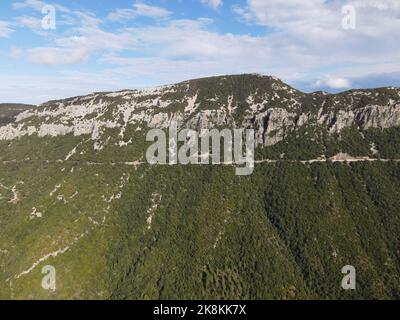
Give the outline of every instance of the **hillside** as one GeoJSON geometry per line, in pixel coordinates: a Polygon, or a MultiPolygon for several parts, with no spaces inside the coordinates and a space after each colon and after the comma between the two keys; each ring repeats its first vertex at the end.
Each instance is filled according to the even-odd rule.
{"type": "Polygon", "coordinates": [[[33,105],[17,104],[0,104],[0,126],[7,124],[14,121],[15,117],[16,116],[20,113],[24,111],[26,111],[34,107],[33,105]]]}
{"type": "Polygon", "coordinates": [[[6,121],[0,123],[0,284],[0,298],[171,299],[333,299],[400,298],[400,102],[400,88],[386,88],[349,91],[334,95],[321,92],[305,94],[275,78],[257,75],[237,75],[194,80],[157,88],[98,93],[46,103],[35,108],[8,114],[6,121]],[[236,176],[232,166],[152,166],[145,163],[146,133],[151,128],[166,129],[173,119],[183,128],[254,128],[256,133],[256,166],[253,174],[245,177],[236,176]],[[41,268],[51,264],[57,269],[57,291],[45,291],[41,286],[41,268]],[[340,285],[344,265],[354,265],[357,270],[357,291],[344,291],[340,285]]]}

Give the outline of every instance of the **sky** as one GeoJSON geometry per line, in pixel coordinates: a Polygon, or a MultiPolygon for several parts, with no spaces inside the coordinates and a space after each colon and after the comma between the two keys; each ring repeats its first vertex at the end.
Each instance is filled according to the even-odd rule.
{"type": "Polygon", "coordinates": [[[321,90],[336,92],[350,89],[389,86],[400,87],[400,0],[137,0],[56,0],[56,2],[36,0],[0,0],[0,102],[42,103],[49,100],[87,94],[93,92],[140,88],[174,83],[190,79],[217,75],[255,73],[274,76],[301,90],[308,92],[321,90]]]}

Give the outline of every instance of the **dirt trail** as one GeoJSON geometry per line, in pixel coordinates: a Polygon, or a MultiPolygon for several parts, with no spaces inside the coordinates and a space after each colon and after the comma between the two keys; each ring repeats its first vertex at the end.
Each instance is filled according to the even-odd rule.
{"type": "MultiPolygon", "coordinates": [[[[320,158],[305,160],[299,160],[281,159],[277,160],[271,159],[263,159],[254,161],[255,164],[261,164],[266,163],[273,164],[282,162],[307,164],[332,162],[335,163],[343,163],[366,162],[400,162],[400,159],[384,159],[380,158],[360,157],[354,157],[343,153],[342,153],[330,158],[320,158]]],[[[60,164],[67,163],[74,163],[88,165],[122,165],[138,167],[139,166],[149,164],[148,162],[144,161],[137,160],[130,162],[98,162],[82,160],[72,160],[68,159],[62,160],[27,160],[17,160],[1,161],[2,164],[30,163],[35,163],[39,162],[44,163],[56,163],[60,164]]],[[[229,162],[221,162],[221,165],[235,165],[235,163],[229,162]]]]}

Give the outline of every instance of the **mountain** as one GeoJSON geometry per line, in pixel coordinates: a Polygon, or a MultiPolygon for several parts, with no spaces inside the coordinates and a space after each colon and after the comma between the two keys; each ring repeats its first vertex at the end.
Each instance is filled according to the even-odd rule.
{"type": "Polygon", "coordinates": [[[34,107],[33,105],[19,104],[0,104],[0,125],[4,125],[8,123],[13,122],[16,115],[21,112],[26,111],[34,107]]]}
{"type": "Polygon", "coordinates": [[[257,75],[236,75],[193,80],[157,88],[99,93],[50,102],[24,110],[12,107],[7,121],[0,123],[0,258],[0,298],[89,299],[210,299],[396,299],[400,297],[400,178],[400,88],[386,88],[349,91],[334,95],[323,92],[304,93],[272,77],[257,75]],[[237,176],[231,166],[166,165],[149,165],[145,161],[147,131],[152,128],[167,129],[173,119],[182,128],[253,128],[257,143],[255,172],[249,176],[237,176]],[[357,271],[357,290],[344,291],[341,286],[342,267],[353,265],[357,271]],[[42,288],[42,267],[53,265],[57,271],[57,289],[49,292],[42,288]]]}

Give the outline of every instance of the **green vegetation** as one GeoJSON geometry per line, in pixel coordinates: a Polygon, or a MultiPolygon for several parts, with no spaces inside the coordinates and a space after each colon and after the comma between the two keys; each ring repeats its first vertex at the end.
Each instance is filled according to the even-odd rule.
{"type": "Polygon", "coordinates": [[[0,126],[5,125],[14,121],[14,117],[21,112],[25,111],[34,107],[33,105],[17,104],[0,104],[0,126]]]}
{"type": "MultiPolygon", "coordinates": [[[[101,121],[115,120],[122,127],[102,128],[96,139],[72,134],[54,137],[25,136],[9,141],[0,140],[0,299],[325,299],[400,299],[400,161],[400,127],[364,130],[357,124],[332,133],[326,122],[316,120],[321,108],[333,122],[335,111],[345,109],[351,104],[352,111],[373,104],[385,104],[398,98],[398,90],[386,89],[352,91],[334,95],[324,93],[304,94],[273,78],[250,75],[201,79],[181,83],[168,90],[136,96],[111,96],[104,92],[94,97],[94,104],[107,103],[99,116],[101,121]],[[236,176],[234,166],[151,166],[143,163],[147,147],[145,121],[128,122],[123,111],[116,113],[117,108],[135,103],[140,105],[132,111],[135,116],[148,109],[150,118],[158,112],[150,107],[162,104],[168,117],[187,108],[187,98],[197,95],[196,110],[216,111],[232,102],[228,115],[238,125],[244,120],[255,121],[255,115],[248,111],[251,105],[261,112],[273,107],[282,108],[298,120],[302,114],[316,116],[309,124],[284,131],[284,139],[274,146],[256,148],[256,159],[278,160],[272,163],[259,163],[251,176],[236,176]],[[385,160],[373,162],[339,163],[330,161],[310,163],[310,160],[329,158],[340,153],[385,160]],[[346,291],[341,288],[344,265],[353,265],[357,272],[357,291],[346,291]],[[53,264],[57,272],[56,291],[47,291],[42,288],[42,267],[53,264]]],[[[0,106],[0,126],[13,121],[16,114],[30,106],[0,106]]],[[[48,121],[35,116],[24,120],[23,126],[35,125],[48,121]]],[[[69,125],[81,117],[62,120],[62,115],[55,116],[54,123],[65,121],[69,125]]],[[[38,108],[50,111],[60,106],[54,101],[38,108]]],[[[85,121],[95,118],[97,113],[82,113],[85,121]]],[[[233,125],[222,120],[215,128],[233,125]]],[[[69,98],[64,103],[72,103],[78,98],[69,98]]],[[[276,124],[274,133],[282,134],[276,124]]]]}
{"type": "Polygon", "coordinates": [[[236,177],[232,167],[170,166],[143,166],[137,168],[121,165],[90,165],[72,161],[67,163],[47,164],[38,162],[0,165],[1,183],[5,186],[15,186],[20,200],[16,205],[8,202],[13,196],[12,190],[0,190],[0,240],[2,252],[0,281],[5,284],[0,290],[1,298],[178,299],[304,299],[400,298],[400,261],[398,232],[400,228],[400,167],[398,163],[321,164],[305,165],[285,162],[259,165],[251,177],[236,177]],[[55,293],[41,289],[41,267],[50,263],[57,268],[59,285],[55,293]],[[357,268],[358,291],[346,292],[340,288],[341,268],[349,263],[357,268]],[[12,278],[31,267],[40,257],[67,247],[68,251],[41,263],[29,273],[17,279],[12,278]],[[42,218],[29,219],[33,207],[43,214],[42,218]],[[54,194],[50,194],[56,185],[61,185],[54,194]],[[151,214],[151,226],[148,219],[151,214]]]}

